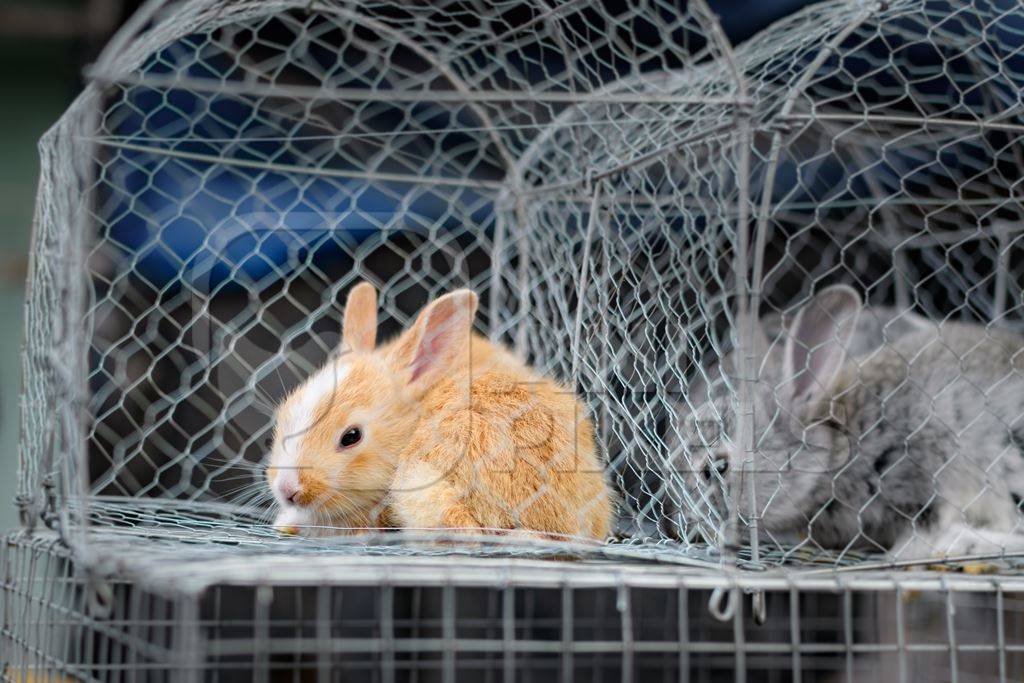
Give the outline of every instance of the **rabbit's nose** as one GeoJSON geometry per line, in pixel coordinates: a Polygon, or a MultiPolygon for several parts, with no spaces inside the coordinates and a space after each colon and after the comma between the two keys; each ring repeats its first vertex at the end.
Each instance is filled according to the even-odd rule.
{"type": "Polygon", "coordinates": [[[297,482],[291,481],[279,481],[279,490],[282,498],[292,505],[301,505],[301,500],[302,488],[297,482]]]}

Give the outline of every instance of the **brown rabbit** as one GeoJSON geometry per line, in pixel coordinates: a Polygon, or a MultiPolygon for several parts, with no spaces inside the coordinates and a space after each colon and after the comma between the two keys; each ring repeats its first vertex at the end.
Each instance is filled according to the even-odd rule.
{"type": "Polygon", "coordinates": [[[512,530],[601,539],[609,535],[612,510],[611,497],[585,408],[570,391],[532,369],[506,349],[471,332],[479,298],[472,290],[457,290],[428,303],[411,326],[391,342],[376,348],[377,296],[373,286],[362,282],[351,291],[346,305],[341,352],[289,396],[279,408],[268,479],[281,511],[274,525],[284,531],[323,536],[346,529],[384,526],[421,529],[505,531],[512,530]]]}

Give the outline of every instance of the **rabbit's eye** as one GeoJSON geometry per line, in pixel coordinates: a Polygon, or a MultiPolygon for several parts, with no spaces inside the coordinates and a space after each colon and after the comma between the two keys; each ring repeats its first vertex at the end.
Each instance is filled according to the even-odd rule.
{"type": "Polygon", "coordinates": [[[728,470],[728,461],[724,458],[718,458],[714,460],[707,460],[702,469],[702,474],[705,480],[711,481],[713,476],[712,471],[713,469],[718,472],[718,476],[724,476],[728,470]]]}
{"type": "Polygon", "coordinates": [[[361,441],[362,437],[361,430],[357,427],[351,427],[345,431],[341,437],[339,444],[340,448],[347,448],[355,445],[361,441]]]}

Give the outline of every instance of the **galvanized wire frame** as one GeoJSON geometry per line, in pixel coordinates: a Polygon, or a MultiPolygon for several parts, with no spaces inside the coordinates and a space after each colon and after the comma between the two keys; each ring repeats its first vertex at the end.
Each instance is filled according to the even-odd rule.
{"type": "MultiPolygon", "coordinates": [[[[219,563],[230,545],[245,554],[432,556],[570,557],[670,564],[701,574],[740,568],[791,572],[794,592],[817,571],[885,570],[890,559],[855,548],[831,548],[758,530],[765,491],[690,485],[705,446],[686,441],[684,422],[699,409],[695,387],[721,378],[731,380],[726,437],[747,462],[757,457],[754,390],[764,358],[757,334],[772,316],[786,321],[827,284],[855,284],[869,306],[1020,330],[1019,244],[1020,86],[1012,13],[982,2],[965,10],[911,0],[887,3],[834,2],[813,6],[734,49],[705,3],[644,2],[614,11],[599,3],[453,2],[411,7],[402,3],[214,2],[148,3],[89,70],[87,90],[41,142],[42,165],[27,307],[19,503],[28,532],[50,525],[73,551],[81,586],[105,576],[142,576],[151,554],[170,562],[182,545],[219,563]],[[620,501],[615,540],[556,544],[482,535],[469,545],[432,543],[445,535],[368,530],[357,536],[289,539],[271,529],[263,472],[270,404],[316,369],[336,344],[343,296],[360,279],[381,289],[383,333],[404,327],[427,299],[463,285],[476,289],[484,301],[478,327],[573,387],[590,406],[620,501]]],[[[728,621],[740,604],[738,587],[710,587],[718,615],[728,621]]],[[[264,585],[290,580],[267,559],[264,585]]],[[[33,553],[19,536],[10,553],[33,553]]]]}
{"type": "MultiPolygon", "coordinates": [[[[755,342],[756,318],[794,314],[827,284],[853,283],[867,299],[879,342],[893,338],[909,313],[940,322],[959,320],[980,324],[979,337],[1001,327],[1019,330],[1019,275],[1012,234],[1020,220],[1014,177],[1020,163],[1013,12],[985,5],[960,8],[912,3],[825,3],[777,25],[731,52],[687,70],[653,71],[610,83],[603,94],[645,89],[654,94],[645,103],[586,103],[565,112],[537,138],[520,161],[529,199],[528,229],[551,253],[520,281],[532,313],[547,321],[527,343],[593,393],[592,402],[628,503],[632,535],[662,543],[666,519],[684,528],[676,536],[684,543],[702,536],[711,546],[730,549],[741,535],[750,544],[743,554],[756,564],[769,555],[797,559],[793,546],[819,550],[811,536],[799,542],[758,533],[760,508],[774,493],[731,480],[723,509],[707,503],[711,486],[687,486],[686,475],[699,470],[705,443],[678,435],[703,400],[689,390],[696,385],[729,379],[726,437],[739,460],[756,461],[751,387],[761,379],[763,354],[755,342]],[[531,284],[559,276],[566,291],[583,293],[584,307],[554,300],[531,284]],[[747,485],[750,508],[733,506],[747,485]],[[574,331],[563,338],[545,335],[549,329],[574,331]],[[745,120],[756,134],[748,141],[745,120]]],[[[513,184],[504,192],[506,222],[519,225],[513,184]]],[[[978,496],[1004,496],[985,486],[978,496]]]]}
{"type": "MultiPolygon", "coordinates": [[[[147,573],[106,576],[104,603],[97,604],[70,551],[50,532],[10,535],[0,553],[6,616],[19,626],[0,633],[6,655],[0,679],[18,682],[48,676],[56,680],[122,681],[375,680],[598,680],[767,681],[772,680],[1017,681],[1024,666],[1024,626],[1019,579],[920,573],[825,573],[815,576],[702,573],[682,573],[666,567],[605,565],[478,559],[453,565],[442,558],[414,557],[401,564],[386,558],[275,555],[258,562],[238,554],[225,554],[219,567],[177,548],[177,563],[151,561],[147,573]],[[743,600],[719,614],[707,613],[716,588],[757,588],[767,592],[761,626],[753,622],[743,600]]],[[[125,549],[109,539],[99,541],[104,552],[125,549]]]]}
{"type": "MultiPolygon", "coordinates": [[[[468,284],[489,302],[482,317],[493,338],[512,343],[541,368],[578,382],[584,306],[579,306],[571,332],[574,361],[553,354],[530,332],[549,322],[533,313],[526,280],[544,236],[531,233],[526,207],[538,190],[516,175],[547,126],[588,100],[614,108],[652,99],[642,79],[629,89],[608,90],[602,81],[647,59],[668,59],[677,65],[724,62],[739,77],[718,23],[701,3],[683,13],[657,2],[608,21],[659,23],[672,39],[665,45],[634,45],[635,55],[589,36],[592,8],[581,2],[537,9],[537,15],[496,35],[466,26],[452,40],[442,8],[199,2],[147,7],[117,36],[89,74],[89,88],[44,141],[44,165],[30,301],[26,360],[27,400],[20,502],[31,524],[41,511],[53,525],[84,530],[86,520],[101,523],[147,519],[148,497],[179,505],[186,521],[199,508],[237,520],[246,518],[230,483],[248,476],[250,498],[262,480],[255,468],[264,456],[265,406],[316,368],[337,335],[338,304],[349,286],[364,278],[381,286],[386,330],[407,322],[426,296],[468,284]],[[231,283],[214,270],[224,264],[244,281],[251,259],[263,258],[260,241],[284,220],[274,196],[290,191],[343,195],[361,180],[381,184],[407,208],[389,218],[372,216],[374,234],[352,240],[329,230],[289,249],[285,264],[273,264],[250,287],[249,309],[222,321],[212,309],[231,297],[231,283]],[[236,224],[206,235],[192,253],[175,252],[174,238],[203,218],[201,201],[227,201],[216,184],[234,172],[251,186],[226,216],[236,224]],[[508,54],[509,67],[490,53],[512,36],[525,32],[524,61],[532,48],[573,56],[556,72],[538,79],[508,54]],[[368,55],[351,76],[310,56],[326,47],[368,55]],[[65,371],[61,359],[79,356],[58,330],[87,329],[87,372],[65,371]],[[353,265],[337,280],[308,252],[331,241],[353,265]],[[353,117],[336,136],[289,133],[297,123],[328,131],[331,106],[353,117]],[[248,338],[275,325],[281,338],[271,356],[260,358],[248,338]],[[286,33],[308,52],[276,52],[258,37],[260,31],[286,33]],[[235,135],[215,110],[241,104],[251,107],[235,135]],[[421,200],[447,205],[431,225],[415,217],[421,200]],[[47,399],[62,406],[66,424],[46,425],[47,399]],[[297,77],[303,70],[323,70],[316,85],[273,81],[297,77]],[[81,265],[89,274],[84,311],[75,305],[81,265]],[[375,120],[404,110],[407,120],[384,132],[375,120]],[[259,145],[292,140],[299,146],[282,162],[280,148],[261,149],[259,145]],[[50,279],[50,242],[62,249],[62,268],[50,279]],[[230,253],[232,237],[257,241],[242,257],[230,253]],[[474,141],[475,153],[450,145],[445,138],[458,135],[474,141]],[[480,219],[483,208],[512,201],[513,209],[480,219]],[[159,260],[172,273],[161,281],[145,269],[159,260]],[[95,160],[69,174],[61,159],[95,160]],[[268,299],[258,291],[281,281],[286,287],[268,299]],[[65,237],[59,217],[69,214],[82,224],[68,228],[65,237]],[[132,220],[144,225],[143,238],[125,233],[132,220]],[[282,311],[296,321],[282,329],[273,317],[282,311]],[[452,125],[429,128],[430,117],[447,117],[452,125]],[[493,66],[478,70],[480,54],[493,66]],[[269,176],[279,187],[257,185],[269,176]],[[58,523],[56,510],[73,516],[58,523]],[[426,101],[433,110],[416,114],[426,101]]],[[[330,199],[301,207],[329,225],[345,216],[329,209],[330,199]]],[[[465,16],[500,17],[511,4],[480,6],[465,16]]],[[[695,105],[694,96],[668,92],[652,100],[695,105]]],[[[591,211],[588,245],[603,228],[591,211]]],[[[588,175],[580,189],[594,189],[605,179],[588,175]]],[[[725,108],[736,96],[722,95],[716,105],[725,108]]],[[[588,289],[584,272],[575,296],[588,289]]]]}
{"type": "Polygon", "coordinates": [[[978,577],[910,572],[933,559],[892,560],[881,548],[835,547],[761,528],[761,507],[772,492],[724,478],[693,486],[711,444],[692,440],[687,421],[712,402],[706,386],[725,386],[728,402],[714,425],[746,463],[759,455],[757,388],[796,313],[828,285],[853,285],[871,309],[857,342],[868,355],[924,320],[981,324],[979,335],[1024,328],[1020,245],[1021,29],[1012,9],[984,0],[962,8],[922,0],[829,2],[813,6],[733,48],[704,1],[639,3],[479,1],[430,3],[188,0],[147,3],[88,71],[88,88],[45,137],[29,281],[18,502],[25,528],[8,536],[2,553],[4,681],[52,672],[82,680],[403,680],[425,670],[445,681],[478,673],[481,680],[916,680],[1017,680],[1024,666],[1018,562],[1012,551],[998,553],[1002,575],[978,577]],[[361,279],[381,289],[382,337],[406,325],[427,299],[466,285],[483,298],[478,328],[572,387],[588,404],[619,500],[616,535],[605,542],[368,529],[356,535],[291,538],[274,531],[263,472],[272,404],[316,369],[336,346],[344,295],[361,279]]]}

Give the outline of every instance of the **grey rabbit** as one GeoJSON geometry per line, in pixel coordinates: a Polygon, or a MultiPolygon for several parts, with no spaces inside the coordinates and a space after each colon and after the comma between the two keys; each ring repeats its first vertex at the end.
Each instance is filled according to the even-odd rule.
{"type": "MultiPolygon", "coordinates": [[[[730,433],[732,427],[729,399],[730,395],[735,396],[735,382],[738,372],[736,352],[729,352],[718,362],[705,369],[687,385],[680,423],[685,425],[681,439],[679,432],[670,429],[667,438],[670,454],[663,477],[664,485],[661,511],[663,530],[670,537],[681,539],[684,534],[693,535],[695,518],[682,522],[683,512],[688,506],[678,504],[685,494],[679,490],[681,475],[693,471],[693,462],[686,462],[681,441],[700,450],[705,443],[718,440],[721,432],[730,433]],[[694,434],[697,421],[712,427],[699,434],[694,434]],[[690,407],[694,411],[688,420],[683,416],[690,407]]],[[[865,357],[890,342],[912,332],[931,328],[931,321],[909,310],[883,306],[870,305],[863,307],[857,319],[847,350],[848,358],[865,357]]],[[[761,369],[782,366],[786,331],[797,311],[788,312],[776,311],[761,317],[754,331],[754,345],[761,369]]],[[[692,497],[689,505],[711,505],[707,485],[692,497]]],[[[695,487],[691,477],[684,485],[692,492],[695,487]]],[[[720,452],[713,460],[720,463],[725,461],[720,452]]],[[[711,474],[705,473],[705,479],[713,478],[711,474]]]]}
{"type": "MultiPolygon", "coordinates": [[[[684,496],[679,485],[694,468],[684,455],[684,443],[699,450],[706,443],[719,440],[721,432],[732,433],[729,397],[735,395],[737,371],[736,352],[731,352],[694,378],[686,389],[679,422],[685,425],[682,433],[670,429],[668,437],[670,455],[663,477],[662,515],[663,531],[672,538],[681,539],[686,531],[691,535],[696,529],[693,516],[684,523],[682,510],[689,506],[678,504],[684,496]],[[695,434],[696,422],[711,427],[695,434]],[[691,408],[693,413],[688,420],[685,415],[691,408]]],[[[847,351],[848,357],[861,358],[906,334],[933,328],[928,318],[908,310],[887,306],[864,306],[857,318],[847,351]]],[[[777,311],[762,316],[755,331],[754,345],[760,368],[781,368],[786,328],[792,324],[796,311],[789,313],[777,311]]],[[[702,482],[701,489],[692,496],[690,505],[713,506],[706,482],[702,482]]],[[[722,450],[723,444],[718,443],[718,453],[711,459],[718,463],[726,462],[722,450]]],[[[693,492],[694,482],[690,478],[682,484],[693,492]]],[[[706,472],[705,479],[716,478],[706,472]]],[[[710,467],[712,463],[704,462],[702,467],[710,467]]],[[[717,500],[718,508],[722,508],[722,500],[717,500]]]]}
{"type": "Polygon", "coordinates": [[[782,346],[764,341],[758,379],[752,386],[754,450],[749,456],[723,439],[709,439],[708,422],[721,422],[724,436],[732,433],[734,402],[721,384],[697,388],[689,404],[698,408],[682,434],[691,458],[697,458],[689,483],[711,493],[719,503],[725,485],[747,524],[756,514],[761,532],[770,537],[802,535],[822,548],[890,551],[897,560],[1024,550],[1019,504],[1024,491],[1024,337],[1005,330],[964,323],[913,320],[914,329],[881,344],[855,345],[864,306],[857,291],[841,284],[820,291],[789,321],[783,321],[782,346]]]}

